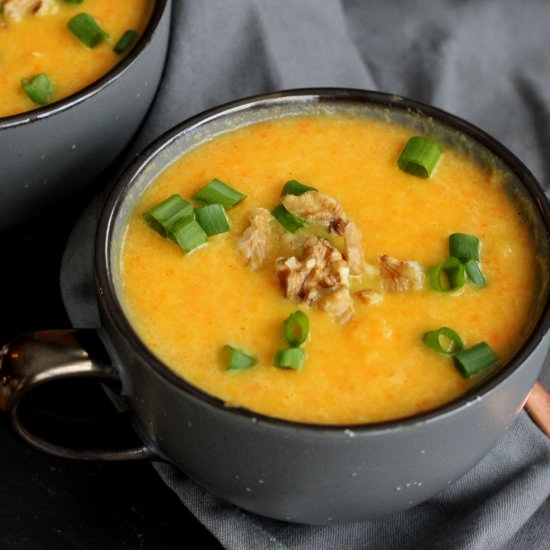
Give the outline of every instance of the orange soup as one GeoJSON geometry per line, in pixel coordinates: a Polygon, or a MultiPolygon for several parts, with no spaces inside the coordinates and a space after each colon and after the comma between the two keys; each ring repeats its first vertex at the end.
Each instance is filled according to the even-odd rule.
{"type": "Polygon", "coordinates": [[[114,67],[131,48],[145,27],[151,12],[152,0],[84,0],[80,3],[55,0],[0,0],[0,87],[2,98],[0,102],[0,117],[22,113],[66,97],[82,89],[97,80],[114,67]],[[40,75],[38,82],[33,80],[40,75]]]}
{"type": "MultiPolygon", "coordinates": [[[[535,298],[537,260],[530,230],[505,191],[501,172],[476,163],[469,155],[445,146],[431,177],[421,178],[400,169],[397,162],[413,131],[397,124],[353,116],[306,115],[261,122],[227,133],[193,148],[165,170],[143,194],[130,217],[121,247],[120,266],[124,309],[136,331],[153,353],[185,380],[231,405],[281,419],[333,425],[368,423],[400,418],[426,411],[455,399],[512,357],[522,343],[535,298]],[[167,238],[151,228],[151,209],[176,193],[187,205],[188,227],[214,228],[225,222],[213,212],[199,209],[206,202],[215,204],[218,181],[227,184],[237,203],[225,211],[229,230],[193,242],[186,254],[178,244],[198,236],[187,230],[167,238]],[[458,357],[482,344],[492,357],[483,372],[465,375],[458,357]],[[473,258],[452,249],[449,236],[459,234],[479,243],[473,258]],[[427,335],[447,326],[462,340],[456,343],[445,333],[436,333],[437,351],[427,335]],[[298,310],[295,324],[284,322],[298,310]],[[300,322],[309,320],[309,332],[300,322]]],[[[226,190],[222,185],[220,203],[226,190]]]]}

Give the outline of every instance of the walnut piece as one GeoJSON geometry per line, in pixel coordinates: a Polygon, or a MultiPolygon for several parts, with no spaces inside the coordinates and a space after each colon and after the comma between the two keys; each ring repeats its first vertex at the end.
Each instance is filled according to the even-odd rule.
{"type": "Polygon", "coordinates": [[[402,261],[387,255],[382,255],[379,259],[380,273],[382,280],[384,290],[391,292],[401,292],[411,290],[416,290],[421,288],[423,283],[423,274],[422,267],[417,262],[411,261],[402,261]]]}
{"type": "Polygon", "coordinates": [[[312,265],[308,266],[294,256],[286,258],[282,257],[277,259],[275,264],[279,279],[287,298],[294,299],[300,297],[305,280],[310,273],[312,265]]]}
{"type": "Polygon", "coordinates": [[[330,290],[349,285],[349,268],[339,251],[327,241],[311,235],[305,242],[301,259],[294,256],[287,258],[280,258],[275,262],[281,284],[287,298],[299,298],[311,304],[316,302],[324,291],[330,290]]]}
{"type": "Polygon", "coordinates": [[[337,287],[349,285],[349,268],[341,253],[327,241],[311,235],[304,244],[303,255],[303,261],[311,264],[311,259],[313,262],[310,275],[306,280],[304,285],[304,289],[308,294],[310,289],[315,289],[318,287],[326,289],[332,289],[337,287]]]}
{"type": "Polygon", "coordinates": [[[17,22],[27,15],[32,14],[45,15],[57,12],[59,8],[57,0],[5,0],[3,4],[3,13],[7,22],[17,22]]]}
{"type": "Polygon", "coordinates": [[[237,244],[238,249],[242,252],[248,265],[254,270],[259,268],[264,262],[267,255],[269,242],[271,213],[266,208],[256,208],[250,214],[248,227],[244,231],[237,244]]]}
{"type": "Polygon", "coordinates": [[[293,214],[311,222],[311,221],[329,225],[344,216],[342,208],[338,202],[334,198],[317,191],[308,191],[300,195],[285,195],[282,200],[283,206],[293,214]]]}
{"type": "Polygon", "coordinates": [[[337,234],[338,235],[343,236],[345,231],[345,229],[348,224],[348,220],[343,217],[334,220],[330,222],[329,227],[329,231],[337,234]]]}
{"type": "Polygon", "coordinates": [[[350,273],[355,276],[363,272],[364,258],[361,246],[361,234],[355,223],[348,219],[341,206],[336,199],[317,191],[309,191],[300,195],[285,195],[282,200],[284,206],[292,213],[310,222],[315,222],[325,225],[332,232],[344,237],[344,247],[343,254],[349,265],[350,273]]]}
{"type": "Polygon", "coordinates": [[[344,324],[351,320],[354,313],[353,304],[353,300],[350,294],[349,289],[345,287],[342,287],[322,297],[319,304],[321,309],[329,314],[340,324],[344,324]]]}
{"type": "Polygon", "coordinates": [[[365,303],[369,305],[375,304],[381,302],[383,299],[383,294],[375,289],[366,288],[356,292],[356,295],[365,303]]]}
{"type": "Polygon", "coordinates": [[[293,299],[298,298],[310,305],[319,304],[320,308],[334,317],[337,322],[344,323],[350,320],[353,315],[353,301],[349,291],[349,267],[339,251],[327,241],[311,235],[305,242],[301,259],[294,256],[286,258],[279,258],[276,262],[276,268],[286,297],[293,299]]]}
{"type": "Polygon", "coordinates": [[[343,231],[344,241],[343,255],[349,265],[350,273],[353,275],[358,275],[363,272],[365,263],[361,240],[362,240],[361,233],[353,221],[348,221],[343,231]]]}

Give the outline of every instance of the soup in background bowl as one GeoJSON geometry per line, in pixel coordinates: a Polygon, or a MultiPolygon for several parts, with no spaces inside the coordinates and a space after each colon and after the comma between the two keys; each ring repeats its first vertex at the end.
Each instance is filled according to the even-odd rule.
{"type": "Polygon", "coordinates": [[[150,16],[153,0],[127,0],[114,3],[107,0],[89,0],[79,3],[69,3],[56,0],[1,0],[0,5],[0,48],[1,56],[0,89],[4,90],[0,108],[0,118],[25,112],[62,99],[79,91],[97,80],[109,71],[129,53],[143,31],[150,16]]]}
{"type": "Polygon", "coordinates": [[[130,0],[114,3],[103,0],[85,0],[79,4],[54,1],[3,0],[0,21],[0,86],[3,93],[0,108],[0,163],[2,167],[0,225],[2,230],[18,226],[52,206],[85,189],[116,157],[134,134],[150,106],[159,83],[167,50],[171,4],[170,0],[130,0]]]}
{"type": "Polygon", "coordinates": [[[11,411],[15,427],[28,442],[48,452],[74,457],[115,459],[154,458],[169,461],[204,488],[246,510],[277,519],[305,523],[363,520],[409,508],[430,498],[472,467],[489,451],[518,414],[541,369],[548,349],[548,251],[549,205],[539,184],[516,157],[484,132],[441,110],[388,94],[346,89],[307,89],[258,96],[222,106],[180,124],[143,151],[121,177],[104,204],[96,239],[95,268],[102,327],[97,331],[29,334],[6,347],[2,408],[11,411]],[[120,380],[119,407],[130,412],[143,446],[110,452],[66,449],[38,437],[27,428],[19,414],[24,393],[43,382],[78,375],[120,380]],[[435,138],[444,152],[436,162],[417,159],[418,146],[401,155],[411,136],[435,138]],[[268,251],[255,255],[250,250],[254,213],[260,212],[269,230],[268,251]],[[305,266],[309,278],[319,257],[326,258],[321,279],[305,278],[293,294],[286,268],[305,266]],[[180,196],[175,215],[182,221],[176,232],[166,226],[166,215],[154,210],[176,191],[180,196]],[[296,209],[302,199],[333,205],[329,217],[312,221],[310,211],[296,209]],[[477,348],[492,359],[480,370],[458,354],[477,348]],[[429,179],[409,174],[410,164],[425,165],[429,179]],[[386,282],[388,257],[407,265],[389,263],[399,275],[386,282]],[[450,234],[479,238],[478,248],[472,238],[450,243],[450,234]],[[526,269],[507,265],[508,258],[526,263],[526,269]],[[430,337],[424,336],[445,326],[453,330],[430,337]],[[349,308],[332,307],[345,295],[349,308]],[[218,200],[227,206],[199,210],[218,200]],[[216,233],[226,222],[231,230],[216,233]],[[321,246],[322,255],[307,254],[321,246]],[[28,352],[46,347],[47,353],[28,352]]]}

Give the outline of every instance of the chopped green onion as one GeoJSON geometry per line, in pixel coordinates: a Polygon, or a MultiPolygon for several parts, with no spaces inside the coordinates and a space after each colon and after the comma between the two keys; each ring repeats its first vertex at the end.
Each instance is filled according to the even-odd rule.
{"type": "Polygon", "coordinates": [[[297,347],[306,341],[309,334],[309,320],[306,314],[299,310],[291,314],[283,323],[283,335],[288,344],[293,347],[297,347]]]}
{"type": "Polygon", "coordinates": [[[401,170],[419,177],[426,178],[430,177],[439,159],[442,152],[442,146],[434,139],[427,136],[414,136],[409,139],[398,160],[398,165],[401,170]]]}
{"type": "Polygon", "coordinates": [[[448,327],[441,327],[439,329],[427,332],[423,336],[422,341],[429,347],[439,353],[450,356],[451,356],[463,350],[464,344],[460,336],[453,330],[448,327]]]}
{"type": "Polygon", "coordinates": [[[258,362],[255,358],[228,344],[223,346],[224,351],[226,351],[228,355],[227,370],[242,370],[247,369],[255,365],[258,362]]]}
{"type": "Polygon", "coordinates": [[[293,195],[301,195],[309,191],[317,191],[317,189],[313,187],[305,185],[301,183],[296,180],[291,180],[286,182],[282,190],[281,194],[282,196],[290,194],[293,195]]]}
{"type": "Polygon", "coordinates": [[[471,282],[476,286],[480,287],[484,287],[487,283],[482,271],[479,265],[475,260],[472,259],[467,261],[464,265],[466,274],[471,282]]]}
{"type": "Polygon", "coordinates": [[[48,76],[43,73],[21,79],[21,87],[30,99],[35,103],[39,105],[45,105],[49,103],[54,90],[54,85],[48,76]]]}
{"type": "Polygon", "coordinates": [[[217,179],[213,179],[193,195],[192,198],[210,204],[217,203],[221,204],[224,208],[229,209],[246,198],[246,195],[240,192],[221,181],[217,179]]]}
{"type": "Polygon", "coordinates": [[[211,236],[229,231],[229,226],[224,207],[220,204],[208,204],[204,206],[196,208],[195,212],[197,220],[208,236],[211,236]]]}
{"type": "Polygon", "coordinates": [[[122,36],[117,43],[113,49],[115,53],[123,54],[131,47],[136,40],[138,36],[138,32],[134,30],[127,30],[122,36]]]}
{"type": "Polygon", "coordinates": [[[288,369],[301,370],[303,366],[305,355],[305,353],[302,348],[293,347],[291,348],[279,349],[276,353],[274,363],[276,367],[288,369]]]}
{"type": "Polygon", "coordinates": [[[109,34],[103,30],[91,15],[86,13],[79,13],[72,18],[68,23],[68,27],[75,36],[85,45],[90,48],[94,48],[104,40],[109,37],[109,34]]]}
{"type": "Polygon", "coordinates": [[[71,4],[80,4],[84,1],[82,0],[63,0],[64,3],[71,4]]]}
{"type": "Polygon", "coordinates": [[[156,231],[164,237],[168,235],[170,228],[182,220],[189,218],[193,216],[193,206],[179,195],[174,194],[152,208],[143,213],[144,220],[156,231]]]}
{"type": "Polygon", "coordinates": [[[480,242],[478,238],[472,235],[461,233],[454,233],[449,236],[449,244],[450,256],[457,258],[462,262],[466,262],[470,260],[474,260],[478,261],[480,257],[479,253],[480,247],[480,242]]]}
{"type": "Polygon", "coordinates": [[[272,214],[279,223],[287,230],[293,233],[305,225],[305,221],[297,216],[288,211],[284,205],[280,204],[272,211],[272,214]]]}
{"type": "Polygon", "coordinates": [[[169,237],[175,241],[187,254],[199,246],[207,242],[208,236],[201,226],[199,224],[193,217],[189,217],[178,222],[169,229],[169,237]]]}
{"type": "Polygon", "coordinates": [[[455,364],[463,376],[463,377],[468,378],[480,373],[485,370],[497,366],[499,362],[495,353],[487,343],[483,342],[458,353],[453,357],[455,364]]]}
{"type": "Polygon", "coordinates": [[[464,286],[465,282],[465,270],[464,265],[456,258],[452,257],[439,264],[430,268],[428,275],[430,286],[435,290],[446,292],[452,292],[458,290],[464,286]]]}

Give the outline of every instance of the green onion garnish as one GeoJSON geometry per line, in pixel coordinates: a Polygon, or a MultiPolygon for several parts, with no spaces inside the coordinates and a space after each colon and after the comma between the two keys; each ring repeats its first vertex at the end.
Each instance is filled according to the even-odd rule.
{"type": "Polygon", "coordinates": [[[478,238],[472,235],[461,233],[454,233],[449,236],[449,244],[450,256],[457,258],[462,262],[466,262],[470,260],[474,260],[478,261],[480,258],[479,252],[480,248],[480,242],[478,238]]]}
{"type": "Polygon", "coordinates": [[[306,341],[309,334],[309,320],[306,314],[302,311],[298,310],[291,314],[283,323],[283,335],[288,344],[292,347],[297,347],[306,341]]]}
{"type": "Polygon", "coordinates": [[[305,185],[301,183],[296,180],[291,180],[286,182],[282,190],[281,195],[282,196],[290,194],[293,195],[301,195],[309,191],[317,191],[317,189],[313,187],[305,185]]]}
{"type": "Polygon", "coordinates": [[[419,177],[424,178],[430,177],[439,159],[442,152],[442,146],[434,139],[427,136],[414,136],[409,139],[398,160],[398,165],[401,170],[419,177]]]}
{"type": "Polygon", "coordinates": [[[39,105],[45,105],[50,102],[54,89],[54,85],[48,76],[43,73],[21,79],[21,87],[30,99],[35,103],[39,105]]]}
{"type": "Polygon", "coordinates": [[[293,347],[291,348],[279,349],[276,353],[274,363],[276,367],[288,369],[301,370],[303,366],[305,355],[305,353],[302,348],[293,347]]]}
{"type": "Polygon", "coordinates": [[[452,257],[439,264],[430,268],[428,273],[430,286],[435,290],[446,292],[452,292],[458,290],[464,286],[465,282],[465,270],[464,265],[456,258],[452,257]]]}
{"type": "Polygon", "coordinates": [[[208,236],[201,226],[193,217],[189,217],[178,222],[174,225],[170,227],[168,235],[174,241],[187,253],[207,242],[208,236]]]}
{"type": "Polygon", "coordinates": [[[224,208],[229,209],[246,198],[246,195],[240,192],[221,181],[217,179],[213,179],[193,195],[192,198],[210,204],[217,203],[221,204],[224,208]]]}
{"type": "Polygon", "coordinates": [[[476,286],[480,287],[484,287],[487,283],[482,271],[477,261],[472,259],[467,261],[464,265],[466,274],[471,282],[476,286]]]}
{"type": "Polygon", "coordinates": [[[224,207],[220,204],[208,204],[204,206],[196,208],[195,212],[197,220],[208,236],[211,236],[229,231],[229,226],[224,207]]]}
{"type": "Polygon", "coordinates": [[[82,0],[63,0],[64,3],[71,4],[80,4],[84,1],[82,0]]]}
{"type": "Polygon", "coordinates": [[[439,329],[427,332],[422,337],[423,342],[429,347],[439,353],[450,356],[451,356],[463,350],[464,345],[460,336],[453,330],[448,327],[441,327],[439,329]]]}
{"type": "Polygon", "coordinates": [[[461,373],[465,378],[469,378],[487,369],[497,366],[499,362],[496,355],[490,346],[486,343],[482,342],[468,349],[462,351],[458,353],[453,357],[455,364],[461,373]]]}
{"type": "Polygon", "coordinates": [[[280,204],[272,211],[272,214],[277,221],[287,230],[293,233],[305,225],[305,221],[299,217],[294,215],[286,209],[284,205],[280,204]]]}
{"type": "Polygon", "coordinates": [[[109,37],[109,34],[103,30],[91,15],[86,13],[79,13],[72,18],[68,23],[68,27],[75,36],[85,45],[90,48],[94,48],[104,40],[109,37]]]}
{"type": "Polygon", "coordinates": [[[242,370],[247,369],[255,365],[258,362],[255,358],[228,344],[223,346],[224,351],[227,352],[228,356],[227,369],[230,370],[242,370]]]}
{"type": "Polygon", "coordinates": [[[180,221],[193,216],[193,206],[179,195],[174,194],[163,201],[154,207],[143,213],[144,220],[156,231],[164,237],[168,235],[170,228],[174,226],[180,221]]]}
{"type": "Polygon", "coordinates": [[[116,44],[113,50],[116,53],[122,54],[126,52],[133,44],[136,40],[138,36],[138,32],[134,30],[127,30],[122,36],[116,44]]]}

